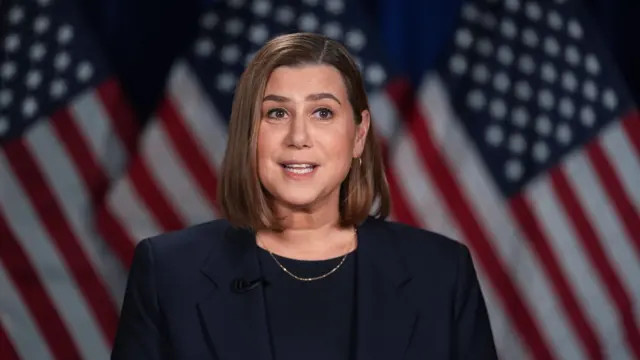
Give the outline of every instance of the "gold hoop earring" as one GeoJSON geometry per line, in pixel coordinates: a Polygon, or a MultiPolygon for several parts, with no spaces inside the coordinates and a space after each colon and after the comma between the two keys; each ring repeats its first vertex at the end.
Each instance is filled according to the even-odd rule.
{"type": "Polygon", "coordinates": [[[362,164],[362,158],[360,157],[358,158],[359,162],[359,165],[361,168],[362,164]]]}

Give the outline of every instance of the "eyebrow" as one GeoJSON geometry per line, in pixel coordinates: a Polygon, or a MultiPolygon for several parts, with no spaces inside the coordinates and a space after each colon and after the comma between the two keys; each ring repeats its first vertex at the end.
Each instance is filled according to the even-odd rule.
{"type": "MultiPolygon", "coordinates": [[[[323,99],[331,99],[335,101],[341,105],[341,102],[333,94],[329,93],[317,93],[308,95],[305,99],[309,101],[315,101],[323,99]]],[[[267,95],[263,98],[263,102],[265,101],[286,102],[290,102],[292,99],[279,95],[271,94],[267,95]]]]}

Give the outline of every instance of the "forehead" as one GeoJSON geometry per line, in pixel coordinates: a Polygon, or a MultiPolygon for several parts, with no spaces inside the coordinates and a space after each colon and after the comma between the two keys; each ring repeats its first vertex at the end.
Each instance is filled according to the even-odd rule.
{"type": "Polygon", "coordinates": [[[271,74],[267,82],[265,92],[268,93],[272,92],[285,96],[294,96],[295,94],[304,95],[310,93],[329,92],[341,97],[346,97],[346,88],[341,74],[337,69],[332,66],[326,65],[307,65],[303,66],[290,67],[286,66],[276,68],[271,74]]]}

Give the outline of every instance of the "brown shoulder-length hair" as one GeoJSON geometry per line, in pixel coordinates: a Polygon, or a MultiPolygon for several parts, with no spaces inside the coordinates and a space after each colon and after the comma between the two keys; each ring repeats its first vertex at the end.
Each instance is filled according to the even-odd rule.
{"type": "MultiPolygon", "coordinates": [[[[218,192],[218,199],[223,215],[232,225],[256,230],[265,229],[281,229],[281,222],[268,203],[269,196],[259,181],[256,161],[257,155],[257,136],[261,118],[261,104],[267,82],[273,70],[282,66],[299,66],[320,64],[333,66],[342,74],[356,124],[362,123],[362,112],[369,109],[367,96],[361,75],[354,61],[344,46],[338,42],[318,34],[306,33],[295,33],[275,37],[264,45],[256,54],[243,73],[236,88],[229,125],[227,147],[221,170],[218,192]]],[[[353,159],[351,169],[340,189],[340,222],[342,226],[354,226],[363,222],[370,215],[382,218],[388,217],[390,207],[390,196],[382,159],[373,129],[369,128],[361,159],[353,159]]]]}

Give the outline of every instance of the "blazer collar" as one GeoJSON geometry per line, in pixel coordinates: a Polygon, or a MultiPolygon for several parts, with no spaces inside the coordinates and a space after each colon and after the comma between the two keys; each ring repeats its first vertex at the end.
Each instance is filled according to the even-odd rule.
{"type": "Polygon", "coordinates": [[[358,230],[358,249],[359,253],[357,269],[357,329],[357,360],[384,359],[403,359],[411,338],[417,318],[417,310],[409,303],[407,295],[410,285],[411,276],[402,257],[395,234],[390,231],[383,221],[370,218],[358,230]]]}
{"type": "Polygon", "coordinates": [[[272,360],[272,355],[269,339],[263,289],[261,285],[245,292],[239,293],[234,290],[234,283],[238,280],[252,281],[260,279],[261,274],[257,254],[254,234],[247,230],[228,227],[219,246],[215,246],[212,252],[202,268],[202,273],[214,283],[215,288],[202,299],[198,305],[204,330],[209,341],[207,343],[211,351],[221,360],[247,359],[264,360],[272,360]]]}
{"type": "MultiPolygon", "coordinates": [[[[198,305],[203,326],[208,337],[211,350],[222,360],[243,359],[272,360],[263,289],[261,285],[240,295],[231,289],[235,279],[255,280],[260,278],[261,274],[254,234],[247,230],[228,228],[220,245],[215,247],[202,269],[203,274],[212,281],[215,287],[198,305]]],[[[358,227],[357,297],[356,344],[357,360],[390,359],[401,359],[409,343],[417,316],[417,312],[406,299],[406,290],[411,279],[393,235],[381,220],[370,218],[358,227]]]]}

